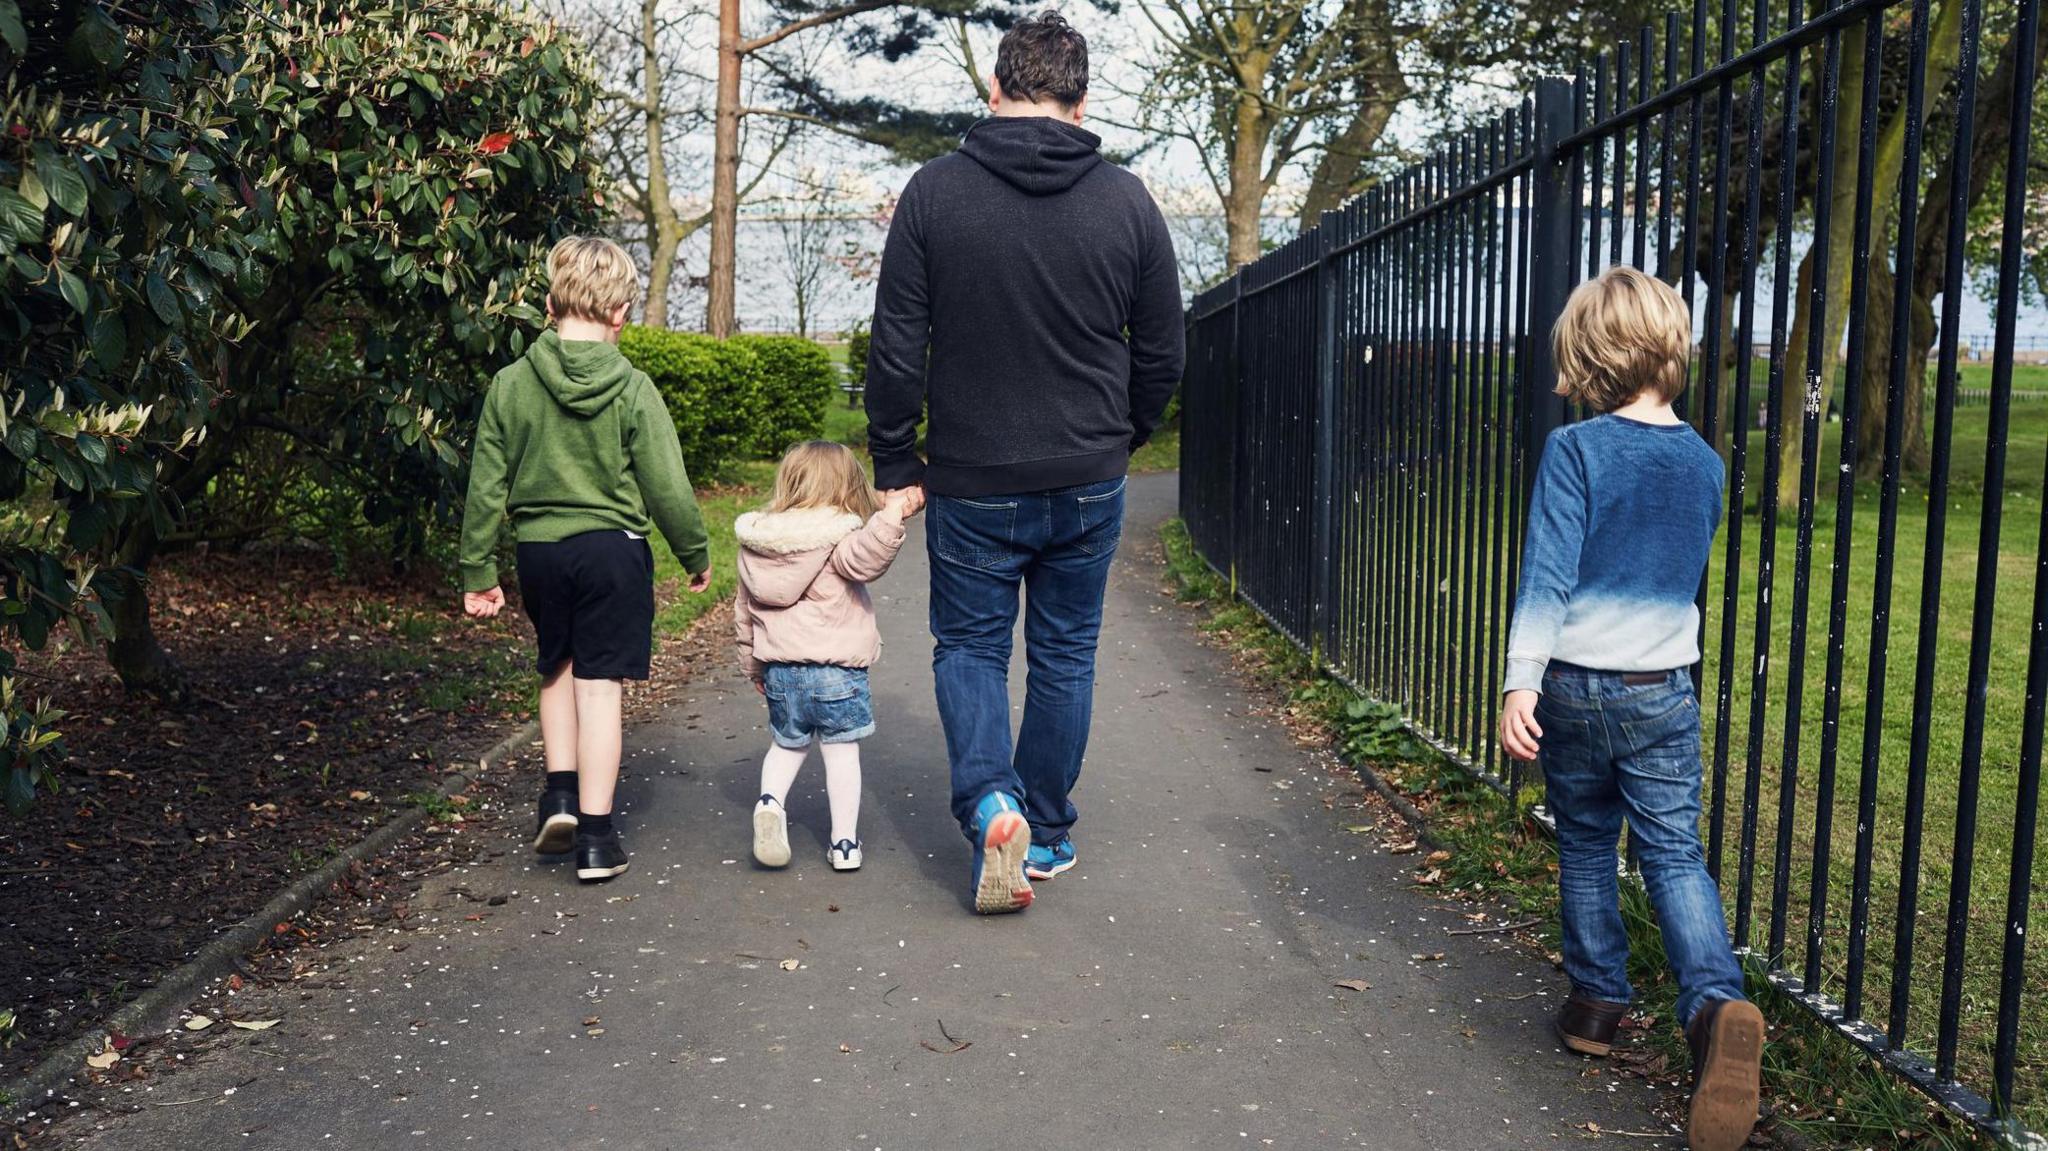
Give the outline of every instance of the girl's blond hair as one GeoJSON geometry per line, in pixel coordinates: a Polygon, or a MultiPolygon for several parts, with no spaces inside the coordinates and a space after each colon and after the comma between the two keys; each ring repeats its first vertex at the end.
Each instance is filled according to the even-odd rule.
{"type": "Polygon", "coordinates": [[[836,508],[866,519],[880,509],[881,501],[857,455],[842,443],[814,440],[797,444],[784,455],[778,466],[772,499],[767,509],[770,513],[810,508],[836,508]]]}

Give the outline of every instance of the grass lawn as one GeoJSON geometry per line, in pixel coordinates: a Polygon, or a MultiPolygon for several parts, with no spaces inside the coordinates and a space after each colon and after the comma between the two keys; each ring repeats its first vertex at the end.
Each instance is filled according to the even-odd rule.
{"type": "MultiPolygon", "coordinates": [[[[1875,761],[1861,760],[1869,709],[1880,487],[1859,484],[1853,510],[1854,539],[1846,558],[1833,555],[1837,425],[1827,425],[1820,455],[1823,490],[1815,512],[1801,713],[1787,715],[1798,535],[1794,509],[1780,509],[1772,558],[1772,615],[1768,641],[1759,652],[1756,637],[1762,525],[1753,511],[1723,529],[1709,573],[1707,686],[1702,698],[1708,761],[1730,763],[1724,886],[1732,904],[1740,898],[1739,861],[1754,861],[1755,943],[1766,943],[1772,887],[1782,877],[1790,886],[1788,967],[1803,962],[1807,896],[1813,871],[1830,587],[1835,563],[1846,563],[1848,586],[1833,837],[1827,848],[1829,910],[1820,932],[1826,992],[1841,994],[1858,815],[1856,792],[1864,770],[1875,772],[1872,885],[1865,1015],[1883,1024],[1897,971],[1894,966],[1915,714],[1915,681],[1922,659],[1932,662],[1926,708],[1925,815],[1917,898],[1902,920],[1916,925],[1911,946],[1909,1044],[1916,1052],[1933,1053],[1955,848],[1959,835],[1973,852],[1962,979],[1960,1078],[1988,1087],[2013,837],[2025,685],[2048,427],[2048,401],[2014,402],[1992,612],[1977,818],[1973,827],[1958,827],[1971,628],[1985,500],[1982,489],[1988,408],[1957,409],[1945,533],[1932,539],[1929,492],[1917,481],[1902,487],[1898,508],[1890,621],[1875,761]],[[1730,582],[1726,542],[1735,531],[1741,535],[1733,648],[1722,651],[1723,595],[1730,582]],[[1791,866],[1781,877],[1771,851],[1785,787],[1793,797],[1791,866]],[[1727,738],[1717,753],[1718,680],[1724,658],[1732,667],[1727,738]],[[1760,795],[1753,840],[1742,833],[1744,789],[1760,795]],[[1922,645],[1921,611],[1930,593],[1940,617],[1922,645]],[[1758,666],[1764,667],[1762,723],[1751,730],[1758,666]],[[1796,760],[1785,755],[1787,732],[1798,734],[1796,760]],[[1928,578],[1928,555],[1940,559],[1937,578],[1928,578]],[[1752,768],[1748,751],[1753,734],[1761,749],[1752,768]]],[[[2048,947],[2030,933],[2016,1099],[2038,1130],[2048,1126],[2048,947]]],[[[2030,921],[2048,923],[2048,852],[2036,850],[2030,921]]],[[[1761,435],[1753,433],[1752,456],[1762,455],[1761,435]]]]}

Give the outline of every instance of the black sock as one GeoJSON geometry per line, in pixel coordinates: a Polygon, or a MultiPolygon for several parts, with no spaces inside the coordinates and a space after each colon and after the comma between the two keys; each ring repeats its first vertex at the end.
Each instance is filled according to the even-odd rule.
{"type": "Polygon", "coordinates": [[[545,776],[545,790],[551,792],[565,792],[573,794],[578,791],[578,773],[574,771],[548,771],[545,776]]]}
{"type": "Polygon", "coordinates": [[[611,815],[607,813],[602,815],[578,814],[578,836],[602,837],[610,835],[614,832],[611,815]]]}

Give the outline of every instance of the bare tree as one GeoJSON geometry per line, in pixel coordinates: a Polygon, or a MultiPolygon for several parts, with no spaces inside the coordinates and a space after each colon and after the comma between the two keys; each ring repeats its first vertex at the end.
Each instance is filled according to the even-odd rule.
{"type": "Polygon", "coordinates": [[[1406,19],[1396,6],[1404,0],[1139,0],[1140,9],[1156,37],[1143,88],[1135,93],[1144,112],[1135,127],[1155,138],[1178,139],[1191,145],[1221,207],[1227,238],[1227,258],[1232,268],[1254,260],[1261,250],[1260,224],[1267,198],[1290,167],[1318,156],[1302,207],[1305,220],[1352,195],[1394,111],[1412,92],[1404,64],[1432,26],[1406,19]]]}
{"type": "Polygon", "coordinates": [[[809,337],[817,306],[821,303],[831,276],[838,266],[832,255],[839,228],[834,211],[836,181],[799,166],[784,200],[778,222],[783,248],[784,273],[792,295],[796,335],[809,337]]]}
{"type": "MultiPolygon", "coordinates": [[[[703,191],[691,197],[675,176],[701,170],[701,162],[693,162],[693,145],[711,121],[709,80],[690,64],[710,52],[707,15],[701,6],[668,0],[640,0],[631,12],[603,0],[558,0],[555,15],[583,32],[605,83],[604,99],[591,133],[601,140],[609,174],[628,197],[625,239],[643,245],[648,259],[648,294],[642,322],[664,328],[671,322],[674,277],[682,245],[712,222],[709,208],[689,209],[691,203],[703,204],[703,191]]],[[[735,189],[736,199],[744,200],[755,191],[801,124],[786,122],[773,126],[766,139],[766,150],[735,189]]]]}

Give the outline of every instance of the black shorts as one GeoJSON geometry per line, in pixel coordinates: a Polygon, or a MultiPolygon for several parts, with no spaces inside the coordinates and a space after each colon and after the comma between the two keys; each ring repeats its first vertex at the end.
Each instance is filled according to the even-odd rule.
{"type": "Polygon", "coordinates": [[[575,679],[648,679],[653,618],[653,558],[649,542],[617,529],[585,532],[556,542],[517,544],[517,572],[524,609],[535,629],[538,642],[537,671],[546,678],[569,661],[575,679]]]}

